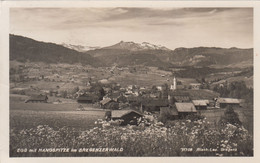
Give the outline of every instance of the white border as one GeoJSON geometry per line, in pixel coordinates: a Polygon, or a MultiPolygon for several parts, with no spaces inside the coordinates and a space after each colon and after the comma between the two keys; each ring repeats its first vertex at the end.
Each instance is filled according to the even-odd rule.
{"type": "Polygon", "coordinates": [[[0,147],[0,162],[5,163],[9,162],[13,163],[18,162],[36,162],[40,163],[44,162],[66,162],[70,161],[85,162],[137,162],[149,162],[149,163],[166,161],[187,162],[204,162],[215,161],[228,162],[233,161],[237,163],[243,162],[260,162],[259,143],[259,133],[256,126],[260,123],[257,117],[260,114],[257,108],[259,108],[259,100],[257,100],[260,86],[257,84],[260,82],[258,74],[260,69],[258,63],[260,63],[260,31],[260,2],[256,1],[73,1],[20,1],[0,1],[0,14],[1,18],[0,27],[0,57],[0,92],[1,106],[0,122],[1,130],[0,134],[1,138],[0,147]],[[178,157],[115,157],[111,158],[105,157],[69,157],[23,158],[9,158],[9,47],[9,8],[13,7],[65,7],[69,8],[76,7],[74,8],[95,7],[253,7],[254,9],[254,103],[254,157],[178,157]]]}

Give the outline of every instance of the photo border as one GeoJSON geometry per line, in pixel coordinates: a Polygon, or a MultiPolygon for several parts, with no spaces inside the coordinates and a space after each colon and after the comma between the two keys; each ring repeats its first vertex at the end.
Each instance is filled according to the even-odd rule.
{"type": "Polygon", "coordinates": [[[37,161],[38,163],[45,162],[55,162],[59,161],[65,162],[74,161],[87,162],[85,161],[96,162],[131,162],[135,161],[146,162],[177,161],[187,162],[194,161],[198,162],[221,161],[227,162],[234,161],[238,163],[247,161],[254,162],[260,161],[259,144],[259,132],[256,127],[259,123],[259,119],[257,119],[257,115],[260,115],[258,108],[260,103],[258,99],[260,86],[256,84],[260,82],[259,74],[260,52],[260,20],[260,1],[72,1],[6,1],[0,1],[1,7],[0,11],[1,17],[1,23],[0,31],[1,29],[0,49],[1,59],[0,63],[1,69],[0,73],[1,77],[0,81],[1,89],[0,97],[1,97],[1,115],[0,120],[1,130],[0,157],[0,161],[4,163],[9,162],[33,162],[37,161]],[[44,158],[40,157],[31,158],[17,158],[9,157],[9,47],[9,9],[15,7],[19,8],[22,7],[64,7],[68,8],[101,7],[172,7],[254,7],[254,83],[254,149],[254,157],[210,157],[206,156],[202,157],[112,157],[69,157],[48,157],[44,158]]]}

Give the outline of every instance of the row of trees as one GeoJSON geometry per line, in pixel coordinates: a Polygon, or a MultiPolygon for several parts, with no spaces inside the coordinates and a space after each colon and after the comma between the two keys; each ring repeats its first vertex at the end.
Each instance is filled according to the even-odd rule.
{"type": "Polygon", "coordinates": [[[253,103],[253,88],[248,88],[245,83],[244,81],[234,81],[236,82],[226,83],[222,85],[217,85],[212,89],[216,92],[220,93],[220,96],[223,97],[230,97],[234,98],[245,99],[247,103],[248,102],[253,103]]]}

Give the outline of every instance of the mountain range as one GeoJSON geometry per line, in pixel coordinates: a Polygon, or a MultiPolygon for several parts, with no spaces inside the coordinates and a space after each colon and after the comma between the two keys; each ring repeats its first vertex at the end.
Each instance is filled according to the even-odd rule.
{"type": "Polygon", "coordinates": [[[96,47],[90,46],[76,45],[63,43],[61,45],[67,48],[81,52],[85,52],[91,50],[99,49],[101,47],[98,47],[94,46],[96,47]]]}
{"type": "Polygon", "coordinates": [[[71,64],[78,63],[95,66],[110,66],[115,63],[119,66],[128,66],[139,65],[159,67],[180,66],[218,66],[223,67],[227,66],[231,67],[235,65],[239,67],[242,62],[244,66],[253,66],[253,49],[226,48],[208,47],[184,48],[177,48],[172,50],[160,45],[156,45],[146,42],[140,43],[119,41],[121,42],[114,45],[102,48],[77,45],[65,44],[60,45],[52,43],[41,42],[25,37],[10,34],[10,60],[27,61],[33,61],[38,62],[40,61],[48,63],[67,63],[71,64]]]}

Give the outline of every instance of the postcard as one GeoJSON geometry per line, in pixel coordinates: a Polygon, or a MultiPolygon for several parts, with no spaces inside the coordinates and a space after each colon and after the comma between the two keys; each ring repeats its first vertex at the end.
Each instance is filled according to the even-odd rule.
{"type": "Polygon", "coordinates": [[[21,2],[2,2],[1,20],[3,23],[1,39],[2,73],[1,85],[4,104],[2,108],[2,127],[5,131],[1,143],[5,142],[3,146],[3,161],[18,162],[27,159],[39,159],[64,160],[77,158],[81,160],[98,159],[107,159],[112,161],[119,157],[130,161],[130,157],[145,159],[187,160],[193,159],[222,157],[226,160],[239,158],[250,159],[257,157],[256,131],[257,102],[257,64],[259,49],[256,45],[259,41],[259,26],[258,22],[260,7],[258,2],[219,2],[209,1],[205,2],[133,1],[83,1],[21,2]]]}

